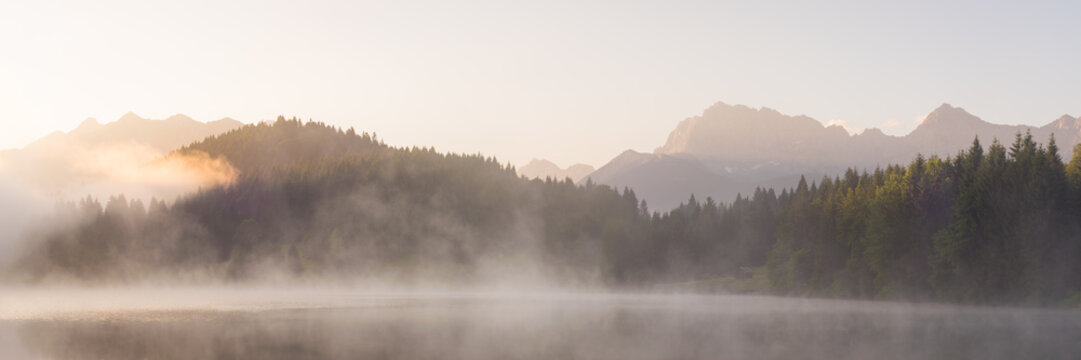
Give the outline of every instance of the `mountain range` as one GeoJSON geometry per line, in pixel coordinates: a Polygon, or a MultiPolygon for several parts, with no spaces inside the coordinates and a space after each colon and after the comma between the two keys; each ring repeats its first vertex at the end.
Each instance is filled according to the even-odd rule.
{"type": "MultiPolygon", "coordinates": [[[[1063,158],[1068,160],[1073,153],[1068,150],[1081,141],[1081,119],[1066,114],[1043,126],[1005,125],[989,123],[961,108],[945,104],[930,112],[915,130],[905,136],[891,136],[873,128],[852,135],[839,125],[828,125],[803,115],[790,116],[768,108],[755,108],[718,102],[699,115],[684,120],[670,133],[666,142],[649,154],[627,150],[598,169],[580,163],[563,169],[548,160],[536,159],[518,169],[517,173],[528,178],[570,179],[576,182],[592,181],[618,188],[629,187],[654,210],[669,210],[694,195],[701,199],[711,197],[719,201],[732,201],[738,194],[751,195],[756,187],[783,189],[793,187],[802,175],[811,181],[838,174],[849,168],[869,170],[889,165],[906,163],[917,155],[946,157],[968,147],[977,135],[985,147],[994,139],[1009,144],[1018,133],[1030,132],[1038,141],[1046,142],[1053,134],[1063,158]]],[[[144,164],[153,162],[181,146],[238,128],[244,124],[229,118],[203,123],[180,114],[161,120],[146,119],[129,112],[114,122],[104,124],[89,118],[70,132],[55,132],[20,149],[0,151],[0,175],[7,175],[51,195],[99,194],[123,189],[114,186],[100,191],[88,191],[99,184],[119,182],[130,194],[132,182],[144,182],[147,178],[144,164]]],[[[163,192],[161,183],[175,177],[160,168],[154,169],[154,189],[145,193],[175,196],[185,189],[205,181],[199,176],[163,192]]],[[[214,173],[222,173],[220,165],[213,165],[214,173]]]]}
{"type": "Polygon", "coordinates": [[[669,210],[694,195],[701,199],[707,197],[720,201],[732,201],[738,194],[749,195],[757,187],[792,188],[803,175],[810,181],[837,175],[848,168],[871,170],[891,164],[904,164],[918,155],[948,157],[969,146],[977,136],[986,148],[993,140],[1011,144],[1017,134],[1029,132],[1039,141],[1046,142],[1053,134],[1063,158],[1068,160],[1072,153],[1068,150],[1081,141],[1081,119],[1065,115],[1041,127],[1001,125],[987,122],[961,108],[945,104],[930,112],[915,130],[904,136],[891,136],[873,128],[854,135],[838,125],[827,125],[804,115],[790,116],[768,108],[755,108],[718,102],[699,115],[682,121],[669,135],[666,143],[648,154],[627,150],[586,177],[596,182],[620,188],[629,186],[655,210],[669,210]]]}

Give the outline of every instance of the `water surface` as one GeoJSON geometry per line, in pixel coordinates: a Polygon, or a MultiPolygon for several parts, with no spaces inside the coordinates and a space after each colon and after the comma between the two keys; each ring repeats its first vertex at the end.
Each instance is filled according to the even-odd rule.
{"type": "Polygon", "coordinates": [[[302,289],[190,290],[10,290],[0,296],[0,357],[36,359],[298,359],[702,359],[961,359],[1074,358],[1081,353],[1081,312],[1072,310],[997,308],[723,295],[644,295],[500,293],[375,293],[358,291],[302,289]]]}

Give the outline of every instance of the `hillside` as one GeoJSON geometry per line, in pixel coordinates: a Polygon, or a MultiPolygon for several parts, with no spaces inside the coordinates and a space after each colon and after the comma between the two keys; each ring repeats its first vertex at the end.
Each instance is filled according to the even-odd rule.
{"type": "Polygon", "coordinates": [[[569,282],[596,283],[611,276],[618,261],[609,258],[608,242],[623,236],[638,219],[638,203],[631,193],[621,194],[606,187],[578,187],[567,181],[527,181],[493,159],[473,155],[441,154],[426,148],[390,148],[371,136],[320,124],[281,119],[275,122],[251,125],[183,147],[176,154],[207,154],[210,158],[227,160],[239,173],[235,182],[203,190],[167,206],[161,202],[148,204],[115,196],[103,205],[91,199],[70,205],[61,218],[85,218],[89,221],[46,236],[48,246],[28,256],[21,274],[33,279],[74,278],[84,281],[111,281],[179,273],[202,279],[264,279],[272,276],[365,279],[405,282],[422,281],[474,283],[493,278],[534,282],[554,278],[569,282]]]}

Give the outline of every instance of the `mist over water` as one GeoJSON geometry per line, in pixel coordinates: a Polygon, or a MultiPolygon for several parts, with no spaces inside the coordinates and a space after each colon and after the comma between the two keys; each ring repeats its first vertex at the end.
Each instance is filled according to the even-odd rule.
{"type": "Polygon", "coordinates": [[[1081,350],[1081,315],[1075,311],[781,298],[759,296],[526,292],[382,292],[305,287],[301,288],[77,289],[58,290],[28,289],[6,291],[0,297],[0,357],[70,359],[93,358],[130,359],[302,358],[311,359],[337,358],[566,359],[740,359],[744,358],[863,359],[957,359],[1069,358],[1081,350]]]}

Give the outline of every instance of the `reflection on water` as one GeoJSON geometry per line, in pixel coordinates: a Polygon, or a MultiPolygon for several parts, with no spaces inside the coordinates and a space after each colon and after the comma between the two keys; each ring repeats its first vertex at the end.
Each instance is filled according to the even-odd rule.
{"type": "Polygon", "coordinates": [[[418,295],[386,296],[323,294],[307,301],[295,297],[283,302],[263,297],[248,308],[238,305],[178,306],[174,308],[104,309],[0,320],[0,358],[218,359],[445,358],[471,359],[722,359],[769,358],[854,359],[969,358],[973,359],[1070,358],[1081,353],[1081,312],[1065,310],[1004,309],[735,296],[498,295],[418,295]]]}

